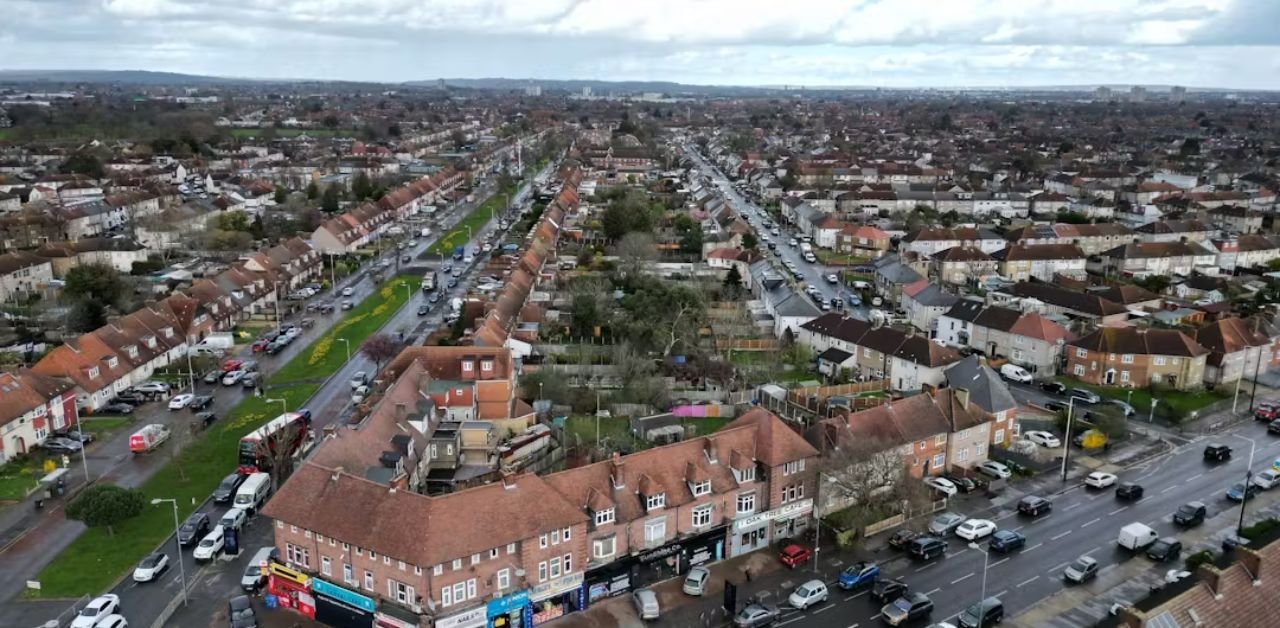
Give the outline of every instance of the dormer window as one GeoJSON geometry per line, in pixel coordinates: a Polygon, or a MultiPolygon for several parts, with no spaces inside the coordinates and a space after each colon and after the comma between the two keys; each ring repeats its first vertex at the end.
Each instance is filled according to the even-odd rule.
{"type": "Polygon", "coordinates": [[[696,497],[708,494],[711,492],[711,482],[708,480],[703,480],[701,481],[690,483],[691,493],[696,497]]]}
{"type": "Polygon", "coordinates": [[[146,345],[150,348],[154,349],[157,345],[156,337],[152,336],[148,336],[145,340],[146,345]]]}
{"type": "Polygon", "coordinates": [[[646,497],[646,510],[652,510],[662,508],[665,506],[665,493],[660,493],[652,495],[646,497]]]}
{"type": "Polygon", "coordinates": [[[91,380],[95,380],[99,377],[100,371],[98,367],[95,366],[88,369],[88,376],[91,380]]]}
{"type": "Polygon", "coordinates": [[[594,512],[594,517],[595,525],[598,526],[615,522],[615,509],[610,508],[594,512]]]}
{"type": "Polygon", "coordinates": [[[125,349],[127,353],[131,359],[136,359],[138,356],[138,349],[136,345],[131,345],[125,349]]]}
{"type": "Polygon", "coordinates": [[[471,360],[463,360],[461,363],[461,369],[463,374],[472,374],[474,371],[474,362],[471,360]]]}
{"type": "Polygon", "coordinates": [[[740,469],[733,469],[733,472],[735,479],[739,484],[751,482],[755,481],[755,477],[756,475],[754,466],[740,469]]]}
{"type": "Polygon", "coordinates": [[[112,356],[107,358],[106,362],[109,369],[113,369],[117,367],[118,363],[118,358],[112,356]]]}
{"type": "Polygon", "coordinates": [[[492,359],[481,360],[481,370],[484,372],[489,372],[493,371],[494,367],[494,363],[492,359]]]}
{"type": "Polygon", "coordinates": [[[163,329],[163,333],[166,338],[170,338],[174,337],[174,331],[172,327],[166,327],[163,329]]]}

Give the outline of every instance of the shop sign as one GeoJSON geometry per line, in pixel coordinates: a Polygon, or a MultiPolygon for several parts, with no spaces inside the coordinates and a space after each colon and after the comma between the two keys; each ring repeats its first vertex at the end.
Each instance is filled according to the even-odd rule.
{"type": "Polygon", "coordinates": [[[439,619],[434,622],[434,628],[478,628],[484,626],[487,620],[486,606],[481,606],[452,616],[439,619]]]}
{"type": "Polygon", "coordinates": [[[309,576],[291,568],[275,563],[270,563],[267,567],[270,574],[280,578],[297,584],[303,587],[307,587],[311,580],[309,576]]]}
{"type": "Polygon", "coordinates": [[[770,511],[759,513],[735,520],[733,524],[734,531],[738,531],[753,528],[770,521],[777,520],[786,520],[812,511],[813,503],[810,498],[802,501],[791,503],[770,511]]]}
{"type": "Polygon", "coordinates": [[[375,612],[375,603],[371,598],[319,579],[312,579],[311,583],[313,592],[344,603],[355,608],[371,614],[375,612]]]}
{"type": "Polygon", "coordinates": [[[625,571],[611,577],[608,580],[591,584],[588,588],[588,597],[590,602],[594,602],[602,598],[616,596],[626,592],[631,588],[630,571],[625,571]]]}
{"type": "Polygon", "coordinates": [[[529,603],[529,591],[520,591],[501,598],[490,601],[487,605],[487,614],[489,618],[505,615],[524,607],[529,603]]]}
{"type": "Polygon", "coordinates": [[[554,580],[548,581],[531,588],[528,592],[528,599],[531,601],[541,601],[557,594],[566,592],[582,585],[584,578],[583,573],[576,573],[563,576],[554,580]]]}
{"type": "Polygon", "coordinates": [[[676,542],[656,549],[637,556],[637,559],[640,563],[645,564],[666,558],[683,551],[683,542],[676,542]]]}

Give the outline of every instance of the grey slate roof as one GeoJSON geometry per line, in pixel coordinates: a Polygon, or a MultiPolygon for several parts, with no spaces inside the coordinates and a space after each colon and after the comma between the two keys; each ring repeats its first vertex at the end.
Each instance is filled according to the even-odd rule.
{"type": "Polygon", "coordinates": [[[969,391],[971,401],[985,410],[994,414],[1002,411],[1015,409],[1018,405],[1005,383],[993,369],[979,362],[978,356],[974,355],[968,357],[945,370],[944,373],[948,386],[952,388],[963,388],[969,391]]]}

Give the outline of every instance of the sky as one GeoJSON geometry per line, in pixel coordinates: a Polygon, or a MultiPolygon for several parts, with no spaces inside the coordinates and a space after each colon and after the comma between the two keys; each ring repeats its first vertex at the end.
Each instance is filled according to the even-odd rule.
{"type": "Polygon", "coordinates": [[[232,77],[399,81],[491,77],[542,79],[659,80],[691,84],[928,87],[1149,84],[1248,89],[1280,89],[1280,0],[0,0],[0,69],[87,69],[167,71],[232,77]]]}

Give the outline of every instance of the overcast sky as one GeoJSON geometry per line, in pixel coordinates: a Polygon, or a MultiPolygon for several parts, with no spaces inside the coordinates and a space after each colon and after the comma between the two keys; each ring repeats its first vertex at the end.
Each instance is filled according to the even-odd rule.
{"type": "Polygon", "coordinates": [[[998,86],[1133,83],[1268,89],[1280,88],[1280,0],[0,0],[0,69],[94,69],[170,71],[224,76],[394,81],[459,77],[631,80],[668,80],[686,83],[751,85],[998,86]]]}

